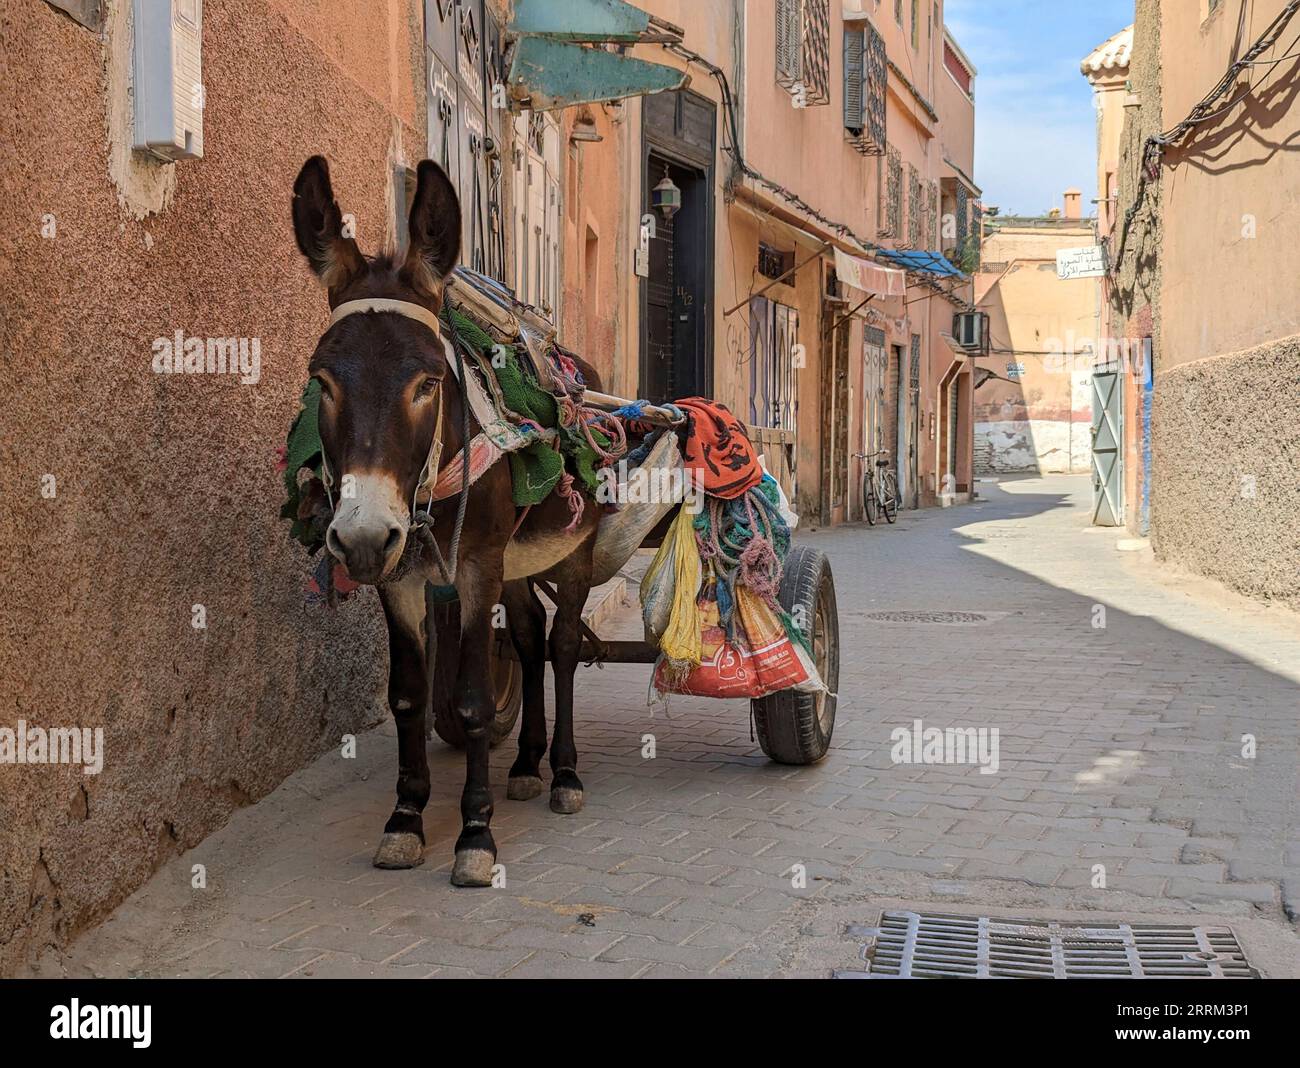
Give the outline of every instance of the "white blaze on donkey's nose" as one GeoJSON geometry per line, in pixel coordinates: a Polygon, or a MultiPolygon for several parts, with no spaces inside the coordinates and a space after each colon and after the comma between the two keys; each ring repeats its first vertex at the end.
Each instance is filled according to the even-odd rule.
{"type": "Polygon", "coordinates": [[[341,481],[335,516],[328,530],[326,542],[328,549],[346,568],[353,581],[374,585],[389,573],[402,554],[409,525],[408,505],[403,500],[395,479],[388,473],[375,472],[344,477],[341,481]]]}

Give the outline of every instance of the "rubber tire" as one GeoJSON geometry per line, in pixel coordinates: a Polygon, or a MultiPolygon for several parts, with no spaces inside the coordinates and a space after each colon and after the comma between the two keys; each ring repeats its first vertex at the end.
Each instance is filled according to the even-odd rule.
{"type": "MultiPolygon", "coordinates": [[[[459,657],[460,615],[458,602],[434,606],[430,613],[429,640],[426,646],[431,652],[431,705],[433,729],[440,739],[453,748],[465,749],[466,739],[462,719],[455,713],[452,695],[459,657]]],[[[522,707],[523,673],[507,632],[503,630],[494,638],[492,655],[492,675],[497,684],[497,713],[489,732],[489,746],[493,749],[512,733],[522,707]]]]}
{"type": "Polygon", "coordinates": [[[883,508],[884,515],[889,524],[895,523],[898,511],[898,497],[897,482],[890,472],[884,476],[885,480],[886,502],[883,508]]]}
{"type": "Polygon", "coordinates": [[[869,475],[864,478],[863,493],[863,512],[868,524],[874,526],[876,522],[876,516],[877,502],[871,477],[869,475]]]}
{"type": "Polygon", "coordinates": [[[823,758],[828,750],[833,732],[837,698],[839,662],[839,631],[833,578],[828,560],[824,553],[807,546],[794,546],[787,557],[779,593],[780,604],[789,613],[801,609],[813,623],[813,645],[821,636],[826,650],[826,669],[822,679],[828,691],[822,695],[786,690],[750,702],[758,742],[764,754],[777,763],[792,765],[810,765],[823,758]],[[826,702],[826,726],[823,730],[818,712],[819,701],[826,702]],[[826,607],[821,615],[816,611],[820,598],[826,607]]]}

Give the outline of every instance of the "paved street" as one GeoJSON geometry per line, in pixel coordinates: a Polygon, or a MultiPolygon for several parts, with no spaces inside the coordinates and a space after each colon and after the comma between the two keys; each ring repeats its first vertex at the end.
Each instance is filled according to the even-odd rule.
{"type": "MultiPolygon", "coordinates": [[[[41,974],[309,977],[822,975],[854,965],[857,946],[844,924],[873,922],[883,906],[1019,916],[1180,917],[1183,923],[1229,922],[1267,975],[1300,975],[1293,921],[1300,912],[1300,845],[1296,841],[1300,633],[1293,619],[1156,570],[1144,553],[1117,552],[1118,532],[1087,528],[1088,481],[1078,476],[980,484],[986,500],[957,508],[906,513],[895,527],[845,527],[804,536],[831,555],[838,589],[843,661],[833,750],[818,767],[770,765],[750,737],[747,703],[673,699],[666,709],[647,707],[647,667],[580,668],[577,736],[587,805],[578,816],[553,816],[545,796],[521,804],[503,799],[513,743],[494,752],[495,832],[507,878],[503,889],[457,890],[448,884],[463,773],[459,754],[432,742],[434,793],[425,815],[426,865],[408,872],[375,871],[369,860],[393,801],[395,738],[390,724],[361,737],[355,761],[330,752],[161,872],[61,961],[43,960],[41,974]],[[923,726],[998,729],[997,773],[969,765],[893,763],[891,730],[923,726]],[[191,889],[192,865],[206,866],[207,889],[191,889]],[[655,735],[657,757],[642,759],[642,735],[655,735]],[[1254,736],[1257,753],[1243,757],[1243,735],[1254,736]],[[806,886],[797,886],[793,865],[806,865],[806,886]]],[[[637,636],[636,612],[625,613],[622,637],[637,636]]]]}

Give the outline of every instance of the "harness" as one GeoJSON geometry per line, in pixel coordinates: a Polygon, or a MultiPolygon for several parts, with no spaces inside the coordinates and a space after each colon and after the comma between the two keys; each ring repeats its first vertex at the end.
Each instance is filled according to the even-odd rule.
{"type": "MultiPolygon", "coordinates": [[[[478,385],[464,369],[464,345],[452,319],[450,330],[455,362],[447,361],[461,387],[461,429],[460,482],[458,507],[449,550],[449,560],[444,558],[433,534],[433,519],[426,507],[420,507],[419,498],[427,494],[429,505],[451,495],[450,479],[442,478],[441,460],[443,445],[444,415],[442,382],[438,386],[434,428],[429,450],[417,481],[410,508],[409,530],[430,549],[445,584],[453,585],[457,567],[459,546],[470,488],[475,478],[471,476],[471,456],[473,444],[485,436],[481,433],[471,442],[469,427],[471,382],[478,385]]],[[[390,298],[366,298],[342,303],[332,311],[329,327],[350,315],[368,312],[399,314],[421,323],[441,338],[443,323],[434,313],[416,303],[390,298]]],[[[333,511],[332,478],[325,456],[322,451],[322,479],[333,511]]]]}

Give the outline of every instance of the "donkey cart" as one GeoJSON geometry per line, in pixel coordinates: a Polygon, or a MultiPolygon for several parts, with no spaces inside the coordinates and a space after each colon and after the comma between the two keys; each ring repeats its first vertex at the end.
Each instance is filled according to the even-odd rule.
{"type": "MultiPolygon", "coordinates": [[[[827,556],[810,546],[791,545],[785,560],[776,600],[788,617],[799,622],[806,646],[823,686],[819,690],[784,689],[751,700],[752,719],[760,747],[769,758],[782,764],[807,765],[822,759],[829,746],[835,721],[839,666],[839,634],[835,589],[827,556]]],[[[426,649],[432,682],[430,697],[434,729],[442,740],[459,749],[465,745],[464,727],[453,707],[452,690],[459,653],[459,609],[452,590],[426,587],[429,620],[426,649]]],[[[531,348],[545,325],[537,322],[528,310],[494,289],[493,282],[460,269],[448,298],[453,307],[491,333],[531,348]]],[[[615,514],[602,522],[597,544],[601,579],[612,578],[640,548],[659,548],[681,504],[646,515],[615,514]]],[[[523,689],[521,667],[507,630],[501,628],[493,644],[492,676],[497,711],[489,733],[494,746],[510,734],[520,713],[523,689]]],[[[655,664],[662,654],[653,641],[604,639],[583,622],[581,658],[586,664],[655,664]]],[[[680,411],[640,403],[636,420],[644,424],[673,431],[681,422],[680,411]]],[[[583,403],[613,413],[628,408],[632,402],[588,389],[583,403]]],[[[532,589],[556,603],[555,590],[546,582],[529,580],[532,589]]],[[[665,466],[680,463],[675,444],[660,460],[665,466]]],[[[627,511],[645,510],[645,505],[629,505],[627,511]]]]}
{"type": "Polygon", "coordinates": [[[464,749],[466,768],[451,884],[462,887],[494,886],[501,871],[490,826],[494,806],[488,747],[518,724],[518,754],[507,777],[506,800],[526,803],[547,790],[540,761],[550,758],[549,808],[570,817],[585,805],[573,724],[575,671],[581,662],[652,663],[658,692],[747,699],[761,749],[778,763],[809,764],[826,755],[833,727],[839,666],[836,604],[830,567],[820,552],[790,543],[797,519],[743,425],[721,403],[694,396],[660,406],[603,395],[597,371],[559,345],[554,326],[490,279],[456,267],[463,218],[451,179],[432,160],[419,163],[405,253],[366,258],[344,229],[324,158],[312,157],[294,182],[293,220],[298,246],[329,294],[330,322],[308,363],[309,379],[281,456],[291,537],[321,557],[313,592],[332,604],[356,586],[373,586],[383,609],[389,644],[388,701],[397,729],[397,796],[372,862],[378,869],[411,869],[425,860],[424,810],[431,793],[425,726],[431,708],[437,734],[464,749]],[[643,545],[659,547],[640,588],[645,641],[607,641],[581,624],[589,591],[611,580],[643,545]],[[549,725],[544,697],[548,659],[555,693],[549,725]],[[549,632],[541,593],[556,605],[549,632]]]}

